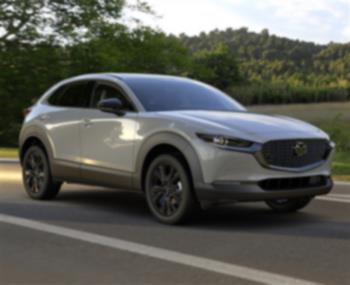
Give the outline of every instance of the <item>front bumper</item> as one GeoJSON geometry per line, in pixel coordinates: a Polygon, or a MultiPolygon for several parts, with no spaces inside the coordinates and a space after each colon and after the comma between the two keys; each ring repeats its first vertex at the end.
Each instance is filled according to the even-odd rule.
{"type": "Polygon", "coordinates": [[[333,186],[333,182],[330,176],[324,176],[324,181],[323,185],[303,187],[283,189],[265,190],[260,186],[258,182],[237,182],[233,181],[221,182],[215,182],[211,184],[207,184],[197,185],[197,195],[199,200],[204,203],[208,202],[212,204],[240,201],[262,201],[272,199],[307,197],[311,197],[319,195],[324,195],[330,192],[333,186]]]}
{"type": "MultiPolygon", "coordinates": [[[[287,178],[322,175],[325,176],[330,176],[330,172],[332,159],[335,150],[331,150],[326,160],[321,163],[299,169],[277,169],[274,167],[263,165],[259,159],[259,150],[252,150],[252,152],[244,152],[225,150],[197,139],[196,144],[196,150],[199,158],[202,177],[202,182],[206,184],[212,184],[221,181],[234,181],[257,182],[265,179],[282,178],[287,178]]],[[[197,180],[193,182],[197,185],[197,180]]]]}
{"type": "Polygon", "coordinates": [[[331,165],[334,149],[331,150],[326,160],[319,164],[296,171],[293,169],[278,169],[262,165],[257,156],[258,150],[251,153],[247,153],[222,149],[197,140],[196,147],[201,163],[202,179],[194,179],[194,186],[198,200],[202,203],[206,202],[213,203],[220,203],[240,201],[260,201],[274,199],[305,197],[312,197],[318,195],[323,195],[329,193],[333,186],[331,176],[331,165]],[[268,180],[298,180],[313,177],[320,177],[324,178],[324,183],[316,185],[312,183],[308,184],[297,184],[295,188],[293,183],[287,187],[272,185],[274,189],[265,186],[262,182],[268,180]]]}

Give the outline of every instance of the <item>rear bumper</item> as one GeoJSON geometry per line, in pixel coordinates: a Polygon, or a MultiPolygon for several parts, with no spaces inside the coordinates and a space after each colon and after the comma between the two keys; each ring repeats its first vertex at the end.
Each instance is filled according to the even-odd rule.
{"type": "Polygon", "coordinates": [[[333,186],[333,182],[331,177],[325,177],[325,183],[321,186],[299,188],[283,190],[284,189],[265,190],[256,182],[238,182],[232,181],[207,184],[197,185],[196,189],[197,197],[201,202],[216,203],[222,203],[240,201],[262,201],[272,199],[292,198],[303,197],[311,197],[319,195],[324,195],[330,192],[333,186]]]}

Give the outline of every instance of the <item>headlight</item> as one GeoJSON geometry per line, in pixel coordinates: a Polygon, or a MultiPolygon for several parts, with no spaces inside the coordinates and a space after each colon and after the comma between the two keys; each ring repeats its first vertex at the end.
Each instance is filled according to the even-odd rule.
{"type": "Polygon", "coordinates": [[[327,159],[332,151],[335,147],[336,146],[335,142],[331,141],[328,141],[327,143],[326,150],[324,155],[324,159],[327,159]]]}
{"type": "Polygon", "coordinates": [[[219,135],[203,134],[197,134],[198,137],[204,141],[210,143],[212,143],[218,146],[232,148],[244,149],[252,147],[254,144],[253,142],[236,138],[233,138],[219,135]]]}

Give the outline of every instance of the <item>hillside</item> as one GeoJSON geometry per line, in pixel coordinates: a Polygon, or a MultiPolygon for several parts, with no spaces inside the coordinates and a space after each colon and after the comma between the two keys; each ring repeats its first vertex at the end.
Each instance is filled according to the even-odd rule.
{"type": "Polygon", "coordinates": [[[337,44],[319,45],[314,43],[288,39],[269,34],[268,30],[264,30],[260,33],[255,33],[250,31],[246,28],[242,28],[237,30],[229,29],[222,31],[217,30],[207,33],[202,33],[198,36],[189,37],[181,34],[180,39],[189,50],[194,54],[204,50],[211,50],[219,43],[225,44],[236,57],[240,67],[243,78],[251,82],[269,81],[274,82],[282,81],[295,85],[303,85],[305,84],[317,86],[348,87],[350,84],[350,43],[346,44],[337,44]]]}

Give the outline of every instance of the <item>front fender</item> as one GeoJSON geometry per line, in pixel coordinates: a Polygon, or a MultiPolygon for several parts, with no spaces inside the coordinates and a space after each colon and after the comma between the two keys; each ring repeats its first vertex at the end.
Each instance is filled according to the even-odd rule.
{"type": "Polygon", "coordinates": [[[191,172],[192,180],[196,189],[196,183],[201,183],[203,180],[201,165],[196,151],[189,140],[182,136],[178,134],[170,132],[164,132],[160,133],[154,134],[147,138],[139,149],[136,155],[135,172],[133,179],[133,186],[135,189],[142,190],[142,169],[146,158],[150,151],[157,146],[166,144],[178,149],[182,153],[186,160],[191,172]]]}

